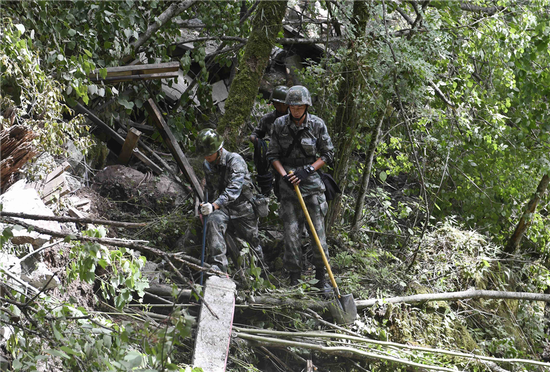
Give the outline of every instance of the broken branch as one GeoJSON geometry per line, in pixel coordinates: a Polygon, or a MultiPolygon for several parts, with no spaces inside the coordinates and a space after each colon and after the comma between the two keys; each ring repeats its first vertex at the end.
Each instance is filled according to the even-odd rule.
{"type": "Polygon", "coordinates": [[[138,223],[124,222],[90,218],[82,218],[62,216],[49,216],[29,214],[17,212],[0,211],[0,217],[4,216],[21,218],[33,220],[55,221],[62,222],[70,222],[86,224],[87,223],[106,225],[123,227],[130,228],[137,228],[147,226],[148,222],[138,223]]]}

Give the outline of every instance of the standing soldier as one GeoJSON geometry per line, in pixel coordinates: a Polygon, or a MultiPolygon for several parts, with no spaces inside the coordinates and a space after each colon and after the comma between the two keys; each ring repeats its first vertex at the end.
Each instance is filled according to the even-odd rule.
{"type": "Polygon", "coordinates": [[[196,151],[198,155],[203,156],[205,160],[203,164],[209,199],[200,205],[201,214],[209,217],[206,224],[207,233],[206,242],[210,252],[210,262],[216,270],[227,272],[228,261],[226,256],[227,252],[227,246],[225,238],[225,234],[233,234],[249,243],[259,259],[263,261],[263,254],[258,235],[258,218],[252,205],[253,193],[253,186],[246,162],[239,154],[230,152],[223,148],[223,138],[212,129],[204,129],[199,132],[196,141],[196,151]]]}
{"type": "MultiPolygon", "coordinates": [[[[328,207],[325,195],[325,186],[317,170],[327,163],[332,163],[334,155],[333,145],[324,121],[318,117],[307,112],[311,102],[311,97],[308,89],[302,86],[293,86],[288,91],[285,103],[290,106],[290,113],[277,119],[273,125],[271,139],[268,152],[268,158],[274,168],[280,175],[279,184],[280,204],[281,208],[279,214],[283,221],[285,250],[284,259],[286,266],[290,273],[291,285],[296,285],[301,274],[301,251],[300,234],[306,224],[305,217],[294,188],[295,184],[299,186],[309,213],[326,256],[328,257],[324,220],[328,207]]],[[[320,252],[314,249],[313,262],[315,269],[315,277],[319,282],[315,285],[322,290],[326,287],[325,268],[320,252]]]]}
{"type": "Polygon", "coordinates": [[[272,125],[277,118],[287,114],[288,110],[288,106],[285,102],[288,89],[286,86],[276,86],[273,91],[270,98],[270,102],[274,104],[275,110],[263,116],[260,120],[257,127],[255,128],[250,136],[250,140],[254,145],[254,158],[257,174],[257,182],[263,194],[267,195],[271,192],[273,176],[269,170],[269,163],[266,158],[267,144],[264,140],[270,137],[272,125]]]}

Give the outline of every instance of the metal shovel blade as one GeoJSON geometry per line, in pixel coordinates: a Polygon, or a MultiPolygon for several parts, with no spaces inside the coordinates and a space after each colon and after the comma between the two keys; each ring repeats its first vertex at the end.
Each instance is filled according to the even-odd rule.
{"type": "Polygon", "coordinates": [[[357,308],[352,294],[347,294],[345,295],[341,295],[340,299],[337,298],[333,301],[329,303],[329,309],[333,317],[338,324],[348,324],[352,323],[356,320],[357,316],[357,308]]]}

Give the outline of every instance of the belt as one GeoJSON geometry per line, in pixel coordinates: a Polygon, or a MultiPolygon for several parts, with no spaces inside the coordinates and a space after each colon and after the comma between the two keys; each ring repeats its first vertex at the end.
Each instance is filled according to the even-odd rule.
{"type": "Polygon", "coordinates": [[[287,165],[296,167],[297,166],[302,166],[312,164],[317,159],[313,158],[286,158],[288,159],[284,159],[280,162],[284,165],[287,165]]]}

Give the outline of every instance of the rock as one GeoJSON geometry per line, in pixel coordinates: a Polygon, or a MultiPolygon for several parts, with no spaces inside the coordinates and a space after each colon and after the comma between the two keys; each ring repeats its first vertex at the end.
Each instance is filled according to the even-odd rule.
{"type": "Polygon", "coordinates": [[[160,283],[162,278],[164,277],[160,271],[158,271],[158,269],[159,265],[153,262],[147,261],[144,266],[142,270],[142,274],[144,278],[149,279],[147,280],[151,283],[160,283]]]}
{"type": "Polygon", "coordinates": [[[125,202],[118,204],[120,211],[139,214],[143,211],[153,211],[159,213],[164,213],[172,210],[183,202],[188,194],[184,187],[172,179],[164,175],[156,176],[150,174],[146,174],[134,169],[120,165],[113,165],[105,168],[96,174],[92,188],[103,197],[116,201],[125,202]]]}
{"type": "Polygon", "coordinates": [[[33,272],[28,275],[24,274],[21,275],[21,278],[35,288],[40,289],[44,288],[47,289],[54,289],[60,285],[60,281],[58,277],[52,272],[48,268],[44,262],[39,262],[37,268],[33,272]]]}
{"type": "MultiPolygon", "coordinates": [[[[32,188],[24,189],[18,187],[8,189],[5,193],[0,196],[0,202],[3,206],[3,211],[32,214],[46,216],[54,216],[54,214],[44,203],[39,196],[38,192],[32,188]]],[[[32,244],[34,248],[38,248],[50,239],[49,235],[40,234],[34,231],[29,232],[26,228],[14,228],[12,231],[14,235],[12,239],[12,244],[32,244]]],[[[55,221],[47,221],[20,219],[24,222],[34,226],[59,232],[61,232],[61,227],[59,223],[55,221]]]]}
{"type": "Polygon", "coordinates": [[[214,104],[217,104],[226,100],[228,96],[228,90],[223,80],[220,80],[212,85],[212,99],[214,104]]]}
{"type": "MultiPolygon", "coordinates": [[[[0,269],[3,270],[8,271],[16,277],[19,278],[21,277],[22,270],[19,259],[15,256],[4,252],[0,252],[0,269]]],[[[0,272],[0,280],[9,282],[12,280],[4,274],[0,272]]]]}

